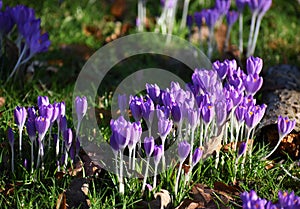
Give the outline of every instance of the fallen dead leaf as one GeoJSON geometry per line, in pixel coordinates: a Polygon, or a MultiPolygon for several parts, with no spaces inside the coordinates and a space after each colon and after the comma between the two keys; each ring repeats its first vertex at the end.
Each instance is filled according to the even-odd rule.
{"type": "Polygon", "coordinates": [[[4,106],[5,102],[5,98],[4,97],[0,97],[0,108],[4,106]]]}
{"type": "Polygon", "coordinates": [[[141,201],[137,203],[136,208],[143,209],[169,209],[173,208],[171,198],[169,192],[166,190],[162,189],[161,191],[154,194],[154,198],[156,199],[149,202],[145,201],[141,201]]]}
{"type": "Polygon", "coordinates": [[[217,135],[219,136],[213,136],[204,146],[203,155],[202,159],[204,160],[214,153],[215,151],[218,152],[219,152],[222,146],[221,144],[223,135],[221,134],[217,135]]]}
{"type": "Polygon", "coordinates": [[[64,192],[60,194],[57,201],[56,205],[56,209],[67,209],[66,198],[65,192],[64,192]]]}

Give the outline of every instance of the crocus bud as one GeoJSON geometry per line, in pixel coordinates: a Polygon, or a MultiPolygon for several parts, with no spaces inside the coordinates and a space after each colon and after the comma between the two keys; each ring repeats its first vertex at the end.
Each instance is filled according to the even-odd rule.
{"type": "Polygon", "coordinates": [[[253,95],[262,87],[263,81],[262,77],[259,77],[258,74],[254,73],[256,74],[251,74],[245,77],[243,81],[244,85],[248,95],[253,95]]]}
{"type": "Polygon", "coordinates": [[[193,167],[198,163],[202,156],[203,152],[203,150],[199,148],[196,148],[193,155],[192,160],[192,167],[193,167]]]}
{"type": "Polygon", "coordinates": [[[11,127],[9,127],[7,131],[7,135],[9,142],[10,146],[13,147],[14,143],[14,135],[13,131],[11,127]]]}
{"type": "Polygon", "coordinates": [[[27,121],[26,126],[27,132],[30,139],[34,139],[36,136],[36,130],[35,123],[35,119],[29,118],[27,121]]]}
{"type": "Polygon", "coordinates": [[[68,129],[64,131],[63,135],[65,146],[67,150],[68,152],[72,144],[73,136],[72,131],[69,127],[68,129]]]}
{"type": "Polygon", "coordinates": [[[143,106],[143,98],[140,96],[136,96],[132,97],[131,95],[129,107],[131,111],[132,115],[135,120],[135,121],[139,121],[142,117],[143,111],[142,112],[143,106]]]}
{"type": "Polygon", "coordinates": [[[229,11],[226,16],[227,23],[230,27],[231,26],[237,21],[239,14],[238,12],[234,11],[229,11]]]}
{"type": "Polygon", "coordinates": [[[16,123],[18,127],[22,129],[24,127],[27,115],[27,112],[25,107],[21,107],[17,106],[14,111],[14,113],[15,123],[16,123]]]}
{"type": "Polygon", "coordinates": [[[49,102],[49,98],[46,96],[38,96],[37,101],[38,107],[45,105],[46,106],[50,104],[49,102]]]}
{"type": "Polygon", "coordinates": [[[171,112],[172,118],[175,123],[179,123],[182,119],[182,114],[180,108],[178,104],[174,104],[171,109],[171,112]]]}
{"type": "Polygon", "coordinates": [[[180,162],[182,162],[186,159],[189,154],[190,150],[190,145],[187,141],[183,141],[179,143],[178,146],[178,154],[180,162]]]}
{"type": "Polygon", "coordinates": [[[238,153],[238,157],[242,156],[245,152],[246,150],[246,143],[245,142],[241,142],[239,148],[238,153]]]}
{"type": "Polygon", "coordinates": [[[128,106],[127,98],[126,94],[122,94],[124,95],[118,95],[118,105],[120,110],[122,114],[125,113],[128,106]]]}
{"type": "Polygon", "coordinates": [[[60,119],[60,124],[59,122],[60,129],[62,133],[67,129],[67,121],[66,116],[62,116],[60,119]]]}
{"type": "Polygon", "coordinates": [[[261,72],[263,65],[263,60],[261,58],[257,57],[249,56],[251,57],[247,58],[246,65],[246,67],[248,75],[253,74],[259,74],[261,72]]]}
{"type": "Polygon", "coordinates": [[[154,139],[153,137],[152,137],[145,137],[144,142],[144,146],[145,152],[148,158],[149,157],[150,157],[154,150],[154,144],[155,146],[154,139]]]}
{"type": "Polygon", "coordinates": [[[35,123],[36,129],[39,135],[39,139],[42,140],[49,128],[50,124],[50,120],[47,118],[43,116],[40,116],[35,119],[35,123]]]}
{"type": "Polygon", "coordinates": [[[28,114],[28,118],[30,118],[34,120],[36,117],[36,111],[34,106],[30,107],[28,107],[27,110],[28,114]]]}
{"type": "Polygon", "coordinates": [[[148,84],[147,82],[146,87],[146,89],[147,93],[151,99],[155,104],[158,104],[160,99],[160,89],[158,85],[156,84],[148,84]]]}
{"type": "Polygon", "coordinates": [[[156,145],[155,144],[153,153],[154,157],[154,163],[157,164],[158,164],[162,156],[162,152],[163,154],[162,149],[162,145],[156,145]]]}
{"type": "Polygon", "coordinates": [[[282,138],[287,135],[294,129],[296,122],[295,120],[288,120],[290,119],[287,117],[282,118],[284,117],[280,116],[279,116],[278,119],[278,128],[279,138],[282,138]]]}
{"type": "Polygon", "coordinates": [[[87,100],[85,96],[81,97],[77,96],[75,99],[75,108],[77,115],[77,116],[78,121],[81,121],[86,113],[87,111],[87,100]]]}
{"type": "Polygon", "coordinates": [[[158,131],[161,138],[166,138],[167,136],[170,132],[172,128],[173,123],[172,120],[167,119],[163,118],[160,118],[158,122],[158,131]]]}

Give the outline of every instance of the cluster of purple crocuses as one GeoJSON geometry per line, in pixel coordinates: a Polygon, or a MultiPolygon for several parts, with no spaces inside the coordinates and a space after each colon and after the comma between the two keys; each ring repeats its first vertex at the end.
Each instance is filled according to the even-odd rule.
{"type": "MultiPolygon", "coordinates": [[[[235,151],[239,141],[244,141],[239,148],[237,159],[242,158],[244,163],[248,152],[251,156],[252,145],[249,140],[254,134],[255,128],[263,117],[265,112],[266,104],[257,105],[254,96],[262,86],[263,80],[259,75],[263,66],[263,62],[261,58],[251,56],[247,59],[246,66],[246,73],[238,66],[235,60],[226,60],[223,62],[218,61],[214,62],[212,70],[202,69],[196,69],[192,76],[192,82],[187,84],[183,90],[177,82],[171,82],[170,88],[164,89],[160,89],[158,85],[154,84],[146,84],[147,95],[143,96],[130,96],[129,103],[126,95],[119,95],[118,102],[122,114],[119,118],[111,120],[111,126],[112,134],[110,138],[110,143],[115,155],[116,163],[116,173],[118,174],[120,185],[120,191],[124,193],[123,176],[123,165],[128,164],[123,162],[123,153],[126,147],[128,147],[129,153],[129,167],[134,169],[135,165],[136,149],[140,149],[141,142],[144,141],[144,152],[147,157],[147,164],[144,178],[143,189],[145,189],[147,175],[150,156],[154,157],[155,167],[162,161],[162,168],[166,170],[165,153],[172,141],[177,141],[178,147],[178,155],[180,163],[179,170],[176,180],[175,187],[175,193],[177,193],[178,183],[182,165],[188,156],[187,163],[193,168],[205,152],[204,147],[213,137],[217,137],[221,139],[221,144],[233,143],[235,151]],[[142,140],[142,124],[145,124],[148,135],[142,140]],[[128,119],[128,115],[126,109],[128,105],[134,122],[132,122],[128,119]],[[117,163],[120,158],[119,167],[117,163]]],[[[287,118],[283,119],[280,115],[278,122],[278,128],[280,136],[279,142],[285,136],[292,131],[295,125],[295,121],[291,121],[287,118]]],[[[154,189],[156,186],[156,172],[158,168],[154,168],[154,189]]],[[[216,162],[216,168],[218,165],[219,153],[217,151],[216,162]]],[[[188,183],[190,172],[184,177],[188,183]]]]}
{"type": "Polygon", "coordinates": [[[279,191],[278,194],[278,199],[277,203],[273,203],[270,201],[268,201],[257,196],[256,192],[253,190],[249,191],[251,192],[245,192],[241,194],[241,198],[243,203],[243,209],[299,209],[300,207],[300,197],[296,196],[293,191],[291,193],[279,191]]]}
{"type": "MultiPolygon", "coordinates": [[[[31,146],[31,173],[34,169],[34,165],[37,168],[42,167],[43,170],[43,160],[45,149],[48,145],[48,148],[53,145],[57,161],[58,171],[61,165],[67,166],[68,154],[69,152],[71,160],[74,160],[76,154],[78,154],[80,147],[80,143],[78,133],[78,129],[76,132],[76,136],[73,136],[73,132],[67,125],[67,119],[65,115],[65,102],[55,102],[51,104],[47,96],[38,96],[37,103],[37,107],[34,106],[26,108],[17,106],[14,111],[14,115],[15,123],[18,127],[19,133],[19,150],[20,158],[22,158],[22,152],[23,132],[24,126],[26,126],[27,134],[29,138],[31,146]],[[52,129],[55,125],[56,123],[57,133],[52,135],[52,129]],[[38,149],[37,159],[35,160],[34,150],[38,149]],[[46,135],[48,131],[48,140],[46,135]]],[[[77,115],[78,123],[77,129],[80,128],[81,121],[87,110],[87,101],[85,97],[76,97],[75,102],[75,107],[77,115]]],[[[14,134],[12,128],[8,127],[8,137],[11,148],[12,156],[11,162],[12,172],[14,172],[14,134]]]]}
{"type": "MultiPolygon", "coordinates": [[[[7,79],[8,80],[15,74],[19,67],[30,60],[34,55],[38,53],[47,51],[50,45],[48,33],[42,33],[40,26],[42,21],[38,18],[36,18],[34,10],[23,5],[18,5],[14,7],[6,7],[4,11],[0,11],[0,47],[1,51],[0,57],[4,55],[2,52],[5,52],[7,39],[15,43],[18,50],[18,58],[17,62],[14,67],[7,79]],[[12,34],[15,32],[17,34],[12,34]]],[[[0,5],[1,5],[0,9],[2,9],[2,0],[0,5]]]]}
{"type": "MultiPolygon", "coordinates": [[[[208,9],[204,9],[200,12],[196,12],[193,16],[187,16],[187,25],[189,29],[192,29],[193,19],[199,29],[199,33],[201,34],[201,28],[204,22],[208,26],[209,30],[208,50],[207,55],[210,59],[211,58],[213,51],[214,28],[215,28],[217,22],[222,20],[223,16],[226,15],[226,20],[228,26],[224,46],[224,50],[227,50],[231,30],[233,25],[239,17],[239,50],[242,54],[243,50],[243,12],[245,5],[248,5],[252,13],[252,15],[247,51],[247,57],[248,57],[254,54],[256,43],[258,37],[261,21],[266,12],[268,11],[272,3],[272,0],[236,0],[237,11],[233,10],[229,11],[231,2],[230,0],[216,0],[214,8],[208,9]],[[255,27],[255,32],[253,31],[255,27]]],[[[200,38],[200,46],[202,45],[200,38]]]]}

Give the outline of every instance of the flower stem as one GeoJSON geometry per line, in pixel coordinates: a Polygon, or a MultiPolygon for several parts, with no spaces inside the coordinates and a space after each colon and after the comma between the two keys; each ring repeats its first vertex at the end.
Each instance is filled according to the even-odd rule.
{"type": "Polygon", "coordinates": [[[148,176],[149,166],[150,161],[150,157],[147,157],[147,162],[145,172],[143,183],[142,188],[142,195],[144,193],[146,185],[146,181],[148,176]]]}
{"type": "Polygon", "coordinates": [[[258,12],[256,11],[254,11],[252,15],[251,22],[250,31],[248,41],[247,52],[247,56],[248,58],[251,54],[251,47],[253,42],[252,42],[254,30],[256,19],[258,12]]]}
{"type": "Polygon", "coordinates": [[[179,180],[180,176],[183,163],[183,162],[184,161],[180,162],[177,175],[176,179],[175,188],[175,196],[176,196],[178,192],[178,188],[179,180]]]}
{"type": "Polygon", "coordinates": [[[185,0],[184,3],[183,13],[181,22],[180,27],[181,30],[186,26],[187,16],[189,4],[190,0],[185,0]]]}
{"type": "Polygon", "coordinates": [[[260,26],[263,16],[263,14],[260,14],[257,19],[257,20],[254,36],[253,41],[250,52],[251,54],[252,55],[253,55],[256,47],[256,44],[259,32],[260,26]]]}
{"type": "Polygon", "coordinates": [[[264,160],[265,160],[271,156],[276,150],[279,146],[281,142],[284,137],[283,135],[281,138],[280,137],[276,145],[270,153],[266,156],[261,159],[264,160]]]}
{"type": "Polygon", "coordinates": [[[243,53],[243,15],[242,11],[239,15],[239,49],[241,56],[243,53]]]}
{"type": "Polygon", "coordinates": [[[124,187],[123,176],[123,151],[120,151],[120,168],[119,183],[119,193],[123,195],[124,193],[124,189],[125,191],[124,187]]]}
{"type": "Polygon", "coordinates": [[[12,151],[11,160],[11,167],[12,173],[14,173],[14,169],[15,171],[14,166],[14,150],[12,145],[11,147],[11,153],[12,151]]]}

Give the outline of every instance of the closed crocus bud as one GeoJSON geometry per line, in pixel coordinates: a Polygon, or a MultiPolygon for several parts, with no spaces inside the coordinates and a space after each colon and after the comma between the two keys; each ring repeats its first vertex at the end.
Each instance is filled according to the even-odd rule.
{"type": "Polygon", "coordinates": [[[72,130],[69,128],[68,129],[64,131],[63,135],[65,146],[67,150],[68,152],[72,144],[73,136],[72,130]]]}
{"type": "Polygon", "coordinates": [[[178,156],[180,160],[180,162],[182,162],[186,159],[189,154],[190,150],[190,145],[187,141],[183,141],[179,143],[178,146],[178,156]]]}
{"type": "Polygon", "coordinates": [[[245,106],[241,105],[239,105],[235,110],[235,117],[238,122],[240,122],[244,121],[244,116],[247,111],[247,108],[245,106]]]}
{"type": "Polygon", "coordinates": [[[158,121],[158,130],[160,137],[165,139],[170,132],[172,128],[173,124],[172,120],[167,119],[163,118],[160,118],[158,121]]]}
{"type": "Polygon", "coordinates": [[[35,123],[35,119],[29,118],[27,121],[26,126],[27,132],[30,139],[34,139],[36,136],[36,130],[35,123]]]}
{"type": "Polygon", "coordinates": [[[237,8],[240,13],[242,12],[245,6],[248,2],[250,0],[236,0],[236,4],[237,8]]]}
{"type": "Polygon", "coordinates": [[[263,0],[265,1],[260,1],[259,8],[260,11],[259,11],[261,15],[264,15],[270,8],[272,4],[272,0],[263,0]]]}
{"type": "Polygon", "coordinates": [[[217,127],[219,128],[223,126],[226,121],[227,115],[227,109],[226,102],[222,101],[218,101],[220,102],[216,102],[215,107],[215,111],[217,127]]]}
{"type": "Polygon", "coordinates": [[[132,97],[131,95],[129,107],[131,111],[132,115],[135,120],[136,121],[137,121],[141,120],[143,112],[142,110],[143,108],[143,98],[140,96],[136,96],[132,97]]]}
{"type": "Polygon", "coordinates": [[[155,104],[158,104],[160,99],[160,91],[161,93],[159,86],[156,84],[146,84],[146,89],[147,93],[152,100],[155,104]]]}
{"type": "Polygon", "coordinates": [[[27,115],[27,112],[25,107],[21,107],[17,106],[14,111],[14,116],[15,122],[20,129],[22,129],[24,127],[27,115]]]}
{"type": "Polygon", "coordinates": [[[59,104],[58,102],[59,111],[58,115],[58,119],[63,116],[65,116],[65,102],[60,102],[59,104]]]}
{"type": "Polygon", "coordinates": [[[220,16],[220,15],[219,11],[210,9],[207,9],[206,11],[205,9],[204,16],[206,24],[209,28],[213,28],[215,25],[217,21],[220,16]]]}
{"type": "Polygon", "coordinates": [[[50,120],[47,118],[43,116],[40,116],[35,119],[35,123],[36,129],[39,135],[40,140],[42,140],[49,128],[50,124],[50,120]]]}
{"type": "Polygon", "coordinates": [[[85,96],[81,97],[77,96],[75,99],[75,108],[77,115],[77,116],[78,121],[81,121],[86,113],[87,111],[87,100],[85,96]]]}
{"type": "Polygon", "coordinates": [[[231,1],[229,0],[216,0],[215,5],[215,9],[222,15],[226,14],[228,11],[230,7],[231,1]]]}
{"type": "Polygon", "coordinates": [[[246,126],[250,129],[254,128],[261,120],[264,115],[266,107],[266,105],[264,104],[260,106],[254,106],[250,107],[246,113],[245,112],[245,116],[244,114],[246,126]]]}
{"type": "Polygon", "coordinates": [[[193,167],[198,163],[202,156],[203,152],[204,151],[200,148],[196,148],[193,155],[192,160],[192,167],[193,167]]]}
{"type": "Polygon", "coordinates": [[[260,74],[261,71],[263,66],[263,60],[261,58],[257,57],[250,56],[247,60],[246,63],[246,67],[248,75],[253,74],[260,74]]]}
{"type": "Polygon", "coordinates": [[[158,164],[162,156],[163,151],[162,150],[162,145],[156,145],[155,144],[153,153],[154,157],[154,163],[157,164],[158,164]]]}
{"type": "Polygon", "coordinates": [[[164,106],[171,107],[172,105],[175,101],[174,97],[173,96],[173,95],[168,92],[166,92],[166,91],[161,94],[162,101],[164,106]]]}
{"type": "Polygon", "coordinates": [[[191,127],[193,130],[197,127],[199,120],[200,116],[199,109],[189,109],[188,112],[188,122],[191,127]]]}
{"type": "Polygon", "coordinates": [[[154,115],[154,113],[155,109],[154,104],[150,97],[147,94],[146,99],[146,100],[143,104],[142,109],[142,113],[143,117],[147,122],[152,123],[154,115]]]}
{"type": "Polygon", "coordinates": [[[194,15],[195,22],[199,29],[202,25],[203,15],[203,12],[195,12],[194,15]]]}
{"type": "Polygon", "coordinates": [[[130,136],[131,124],[125,120],[123,116],[120,116],[118,119],[114,120],[112,119],[110,123],[111,128],[113,135],[113,140],[116,140],[116,143],[119,145],[115,147],[118,147],[119,149],[123,149],[128,145],[130,138],[130,136]]]}
{"type": "Polygon", "coordinates": [[[13,131],[11,127],[9,127],[7,131],[7,135],[10,146],[13,147],[14,143],[14,135],[13,131]]]}
{"type": "Polygon", "coordinates": [[[188,30],[191,30],[193,25],[193,16],[189,15],[187,15],[187,19],[186,23],[188,28],[190,29],[188,30]]]}
{"type": "Polygon", "coordinates": [[[52,116],[50,120],[51,123],[54,123],[57,119],[59,115],[60,111],[60,103],[53,102],[55,103],[51,106],[53,106],[53,111],[52,116]]]}
{"type": "Polygon", "coordinates": [[[242,156],[245,152],[246,150],[246,143],[245,142],[241,142],[239,148],[238,153],[238,157],[242,156]]]}
{"type": "Polygon", "coordinates": [[[49,98],[46,96],[38,96],[37,101],[38,107],[43,106],[43,105],[46,106],[50,104],[49,102],[49,98]]]}
{"type": "Polygon", "coordinates": [[[282,138],[287,135],[294,129],[296,122],[295,120],[291,120],[287,117],[285,117],[279,116],[278,119],[278,128],[279,138],[282,138]]]}
{"type": "Polygon", "coordinates": [[[114,153],[117,154],[117,153],[120,149],[119,145],[118,144],[118,135],[117,137],[118,133],[116,131],[112,131],[112,134],[110,138],[110,145],[114,153]]]}
{"type": "Polygon", "coordinates": [[[153,137],[152,137],[145,137],[144,142],[144,146],[145,152],[148,158],[149,157],[150,157],[154,150],[154,144],[155,146],[154,139],[153,137]]]}
{"type": "Polygon", "coordinates": [[[67,129],[67,121],[66,116],[62,116],[60,119],[60,124],[59,122],[60,130],[62,133],[67,129]]]}
{"type": "Polygon", "coordinates": [[[133,148],[140,139],[142,134],[142,130],[141,123],[139,122],[136,122],[132,123],[131,129],[130,138],[128,145],[129,148],[133,148]]]}
{"type": "Polygon", "coordinates": [[[34,106],[30,107],[28,107],[27,110],[28,114],[28,118],[30,118],[34,120],[36,117],[36,111],[34,106]]]}
{"type": "Polygon", "coordinates": [[[179,123],[182,119],[182,113],[180,108],[178,104],[174,104],[171,109],[171,112],[172,118],[175,123],[179,123]]]}
{"type": "Polygon", "coordinates": [[[221,62],[218,60],[214,62],[213,65],[213,69],[217,71],[219,78],[223,80],[227,75],[228,70],[228,66],[225,62],[221,62]]]}

